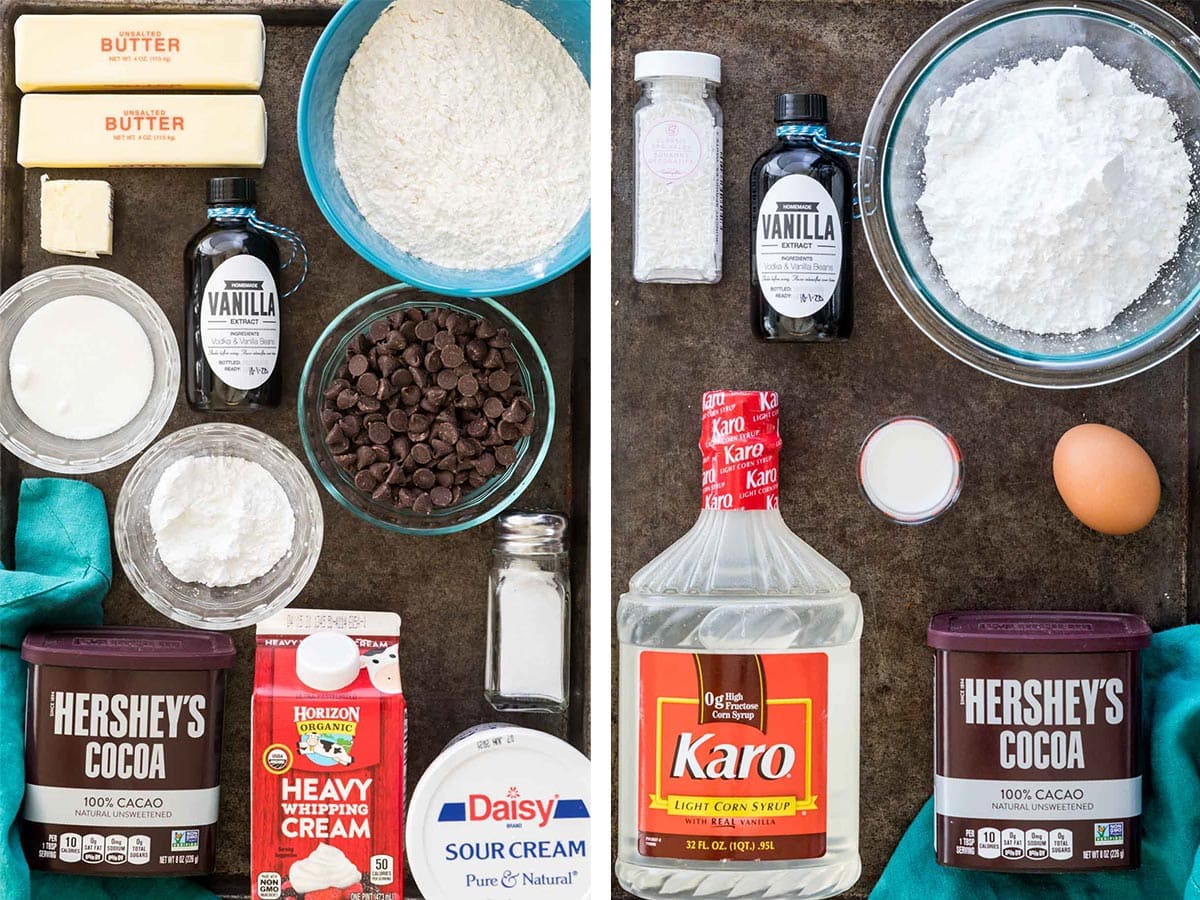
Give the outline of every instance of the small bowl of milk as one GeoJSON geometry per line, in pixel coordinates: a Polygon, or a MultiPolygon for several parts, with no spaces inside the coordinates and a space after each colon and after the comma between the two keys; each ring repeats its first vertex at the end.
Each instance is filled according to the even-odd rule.
{"type": "Polygon", "coordinates": [[[156,301],[128,278],[94,266],[69,265],[46,269],[17,282],[0,296],[0,363],[7,377],[0,377],[0,443],[21,460],[44,470],[68,474],[89,474],[117,466],[140,453],[164,427],[176,400],[180,377],[180,355],[172,327],[156,301]]]}

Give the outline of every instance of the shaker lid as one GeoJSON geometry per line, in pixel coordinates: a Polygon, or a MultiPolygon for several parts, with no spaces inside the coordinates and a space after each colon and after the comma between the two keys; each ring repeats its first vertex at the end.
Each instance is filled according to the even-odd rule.
{"type": "Polygon", "coordinates": [[[713,54],[689,51],[648,51],[635,54],[634,62],[634,74],[635,82],[657,77],[688,77],[703,78],[716,84],[721,82],[721,58],[713,54]]]}
{"type": "Polygon", "coordinates": [[[229,635],[186,629],[127,627],[110,626],[101,628],[66,630],[27,634],[22,643],[21,656],[28,663],[74,668],[164,671],[193,671],[231,668],[237,655],[229,635]]]}
{"type": "Polygon", "coordinates": [[[1004,653],[1073,653],[1139,650],[1149,646],[1152,631],[1141,617],[1133,614],[1100,612],[1035,611],[962,611],[935,615],[928,626],[927,642],[930,647],[940,650],[1004,653]]]}
{"type": "Polygon", "coordinates": [[[495,528],[498,549],[515,552],[560,552],[563,548],[568,519],[564,515],[549,511],[528,510],[507,512],[498,517],[495,528]]]}

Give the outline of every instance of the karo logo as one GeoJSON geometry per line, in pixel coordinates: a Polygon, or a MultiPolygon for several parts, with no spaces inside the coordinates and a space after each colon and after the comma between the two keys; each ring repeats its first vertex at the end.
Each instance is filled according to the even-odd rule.
{"type": "Polygon", "coordinates": [[[520,791],[515,787],[510,787],[505,798],[491,798],[484,794],[470,794],[465,802],[444,802],[438,816],[438,822],[469,822],[491,821],[520,824],[531,823],[540,828],[546,827],[552,820],[589,818],[588,808],[582,799],[561,799],[557,794],[548,799],[520,799],[520,791]]]}
{"type": "Polygon", "coordinates": [[[1124,822],[1112,822],[1110,823],[1094,823],[1094,845],[1120,845],[1124,843],[1124,822]]]}

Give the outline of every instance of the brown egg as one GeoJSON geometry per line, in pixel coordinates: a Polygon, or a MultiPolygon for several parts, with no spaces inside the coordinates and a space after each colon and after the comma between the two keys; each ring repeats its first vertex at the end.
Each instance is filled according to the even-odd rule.
{"type": "Polygon", "coordinates": [[[1158,508],[1161,491],[1157,470],[1149,455],[1137,442],[1119,430],[1100,424],[1083,424],[1070,429],[1060,439],[1054,452],[1053,470],[1056,486],[1068,509],[1085,525],[1103,534],[1124,535],[1137,531],[1149,523],[1158,508]]]}

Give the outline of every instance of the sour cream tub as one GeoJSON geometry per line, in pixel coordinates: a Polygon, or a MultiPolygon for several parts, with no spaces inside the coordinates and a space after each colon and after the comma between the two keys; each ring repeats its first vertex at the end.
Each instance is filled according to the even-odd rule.
{"type": "Polygon", "coordinates": [[[590,897],[590,821],[589,762],[583,754],[562,740],[532,729],[497,724],[478,726],[457,736],[428,768],[415,788],[407,817],[406,842],[411,873],[424,896],[460,900],[577,900],[590,897]]]}
{"type": "Polygon", "coordinates": [[[944,866],[1018,873],[1135,869],[1140,863],[1142,769],[1140,651],[1150,643],[1150,627],[1137,615],[1110,613],[980,611],[941,614],[932,618],[926,639],[935,652],[935,846],[938,862],[944,866]]]}

